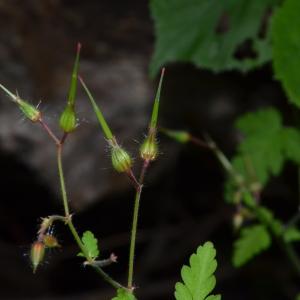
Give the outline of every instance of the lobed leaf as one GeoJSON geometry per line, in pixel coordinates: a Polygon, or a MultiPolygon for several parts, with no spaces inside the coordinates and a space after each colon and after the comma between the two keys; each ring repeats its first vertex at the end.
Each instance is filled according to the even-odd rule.
{"type": "Polygon", "coordinates": [[[270,247],[271,243],[271,239],[269,234],[265,226],[261,225],[254,225],[245,228],[241,230],[240,238],[234,243],[233,264],[235,267],[239,267],[243,265],[247,262],[253,257],[270,247]]]}
{"type": "MultiPolygon", "coordinates": [[[[253,113],[248,113],[237,120],[236,125],[244,137],[238,148],[238,152],[232,160],[232,164],[237,173],[239,173],[248,187],[260,189],[265,186],[272,175],[275,176],[280,173],[286,160],[290,160],[300,165],[300,131],[295,128],[283,126],[280,113],[275,108],[266,108],[253,113]]],[[[234,195],[238,187],[232,178],[229,178],[226,184],[225,198],[230,202],[234,202],[234,195]]]]}
{"type": "Polygon", "coordinates": [[[215,258],[216,254],[216,250],[211,242],[206,242],[203,246],[199,246],[196,253],[191,255],[190,260],[190,266],[183,266],[181,271],[181,275],[183,282],[176,283],[175,288],[175,298],[178,300],[205,300],[203,299],[216,300],[221,299],[221,296],[217,295],[212,295],[208,296],[215,287],[216,281],[214,274],[217,266],[217,263],[215,258]]]}
{"type": "Polygon", "coordinates": [[[269,8],[278,4],[279,0],[241,0],[237,1],[233,0],[163,0],[151,0],[150,5],[151,11],[155,26],[156,38],[155,50],[150,67],[150,72],[153,76],[161,67],[167,63],[176,61],[193,63],[197,66],[215,71],[219,71],[236,69],[246,71],[261,65],[271,59],[271,49],[268,34],[263,38],[258,36],[263,22],[269,8]],[[249,43],[249,47],[255,55],[242,59],[236,58],[236,52],[245,43],[249,43]]]}
{"type": "MultiPolygon", "coordinates": [[[[98,241],[97,239],[91,231],[85,231],[82,237],[82,242],[88,254],[89,258],[94,259],[96,259],[99,255],[98,241]]],[[[85,256],[82,252],[77,255],[79,256],[85,256]]]]}

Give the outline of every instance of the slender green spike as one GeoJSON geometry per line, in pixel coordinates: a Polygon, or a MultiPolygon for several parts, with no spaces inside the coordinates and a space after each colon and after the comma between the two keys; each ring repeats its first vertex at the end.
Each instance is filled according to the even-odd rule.
{"type": "Polygon", "coordinates": [[[75,102],[76,93],[77,87],[77,83],[79,64],[79,59],[80,55],[81,45],[79,42],[77,45],[77,49],[76,56],[73,68],[71,79],[70,87],[68,97],[68,105],[74,106],[75,102]]]}
{"type": "Polygon", "coordinates": [[[105,137],[109,140],[114,140],[114,137],[106,121],[105,120],[103,115],[101,111],[95,101],[92,95],[87,87],[81,77],[79,77],[80,82],[84,89],[87,94],[88,97],[91,102],[94,111],[96,115],[104,133],[105,137]]]}
{"type": "Polygon", "coordinates": [[[11,92],[1,84],[0,83],[0,88],[10,97],[13,102],[18,103],[18,97],[11,92]]]}
{"type": "Polygon", "coordinates": [[[162,85],[165,69],[164,67],[161,72],[161,74],[159,83],[156,95],[155,97],[153,109],[150,124],[150,129],[156,129],[158,116],[159,106],[160,97],[162,85]]]}

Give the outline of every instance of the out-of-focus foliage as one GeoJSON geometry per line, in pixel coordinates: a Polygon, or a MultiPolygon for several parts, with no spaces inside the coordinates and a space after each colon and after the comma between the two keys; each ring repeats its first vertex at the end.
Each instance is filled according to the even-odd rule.
{"type": "Polygon", "coordinates": [[[206,242],[203,246],[199,246],[196,253],[191,255],[190,260],[190,266],[183,266],[181,273],[183,283],[180,282],[176,283],[175,290],[175,296],[176,300],[220,300],[222,296],[218,295],[209,295],[214,288],[216,283],[216,280],[214,274],[217,266],[217,262],[215,258],[216,254],[216,250],[211,242],[206,242]]]}
{"type": "Polygon", "coordinates": [[[269,234],[265,226],[261,225],[254,225],[245,228],[241,230],[241,237],[235,241],[234,245],[233,262],[234,266],[239,267],[243,265],[249,261],[253,257],[269,247],[271,244],[271,239],[269,234]]]}
{"type": "MultiPolygon", "coordinates": [[[[278,175],[281,171],[285,161],[290,160],[300,165],[300,131],[294,128],[283,126],[281,116],[279,112],[273,108],[269,108],[260,110],[256,112],[246,114],[238,119],[235,126],[239,129],[243,136],[242,140],[238,147],[237,155],[232,159],[232,163],[235,169],[242,177],[244,181],[248,186],[259,187],[263,187],[268,181],[271,175],[278,175]]],[[[226,187],[227,192],[226,197],[229,202],[233,202],[233,197],[232,192],[235,188],[235,183],[232,178],[229,178],[226,187]]]]}
{"type": "Polygon", "coordinates": [[[295,242],[300,240],[300,231],[295,227],[291,227],[287,229],[284,235],[284,238],[286,242],[295,242]]]}
{"type": "Polygon", "coordinates": [[[285,0],[280,10],[279,8],[273,18],[272,27],[273,55],[273,64],[276,78],[281,81],[290,101],[299,107],[300,107],[300,33],[300,17],[299,19],[300,4],[300,0],[285,0]]]}
{"type": "Polygon", "coordinates": [[[281,2],[278,0],[221,0],[168,0],[164,1],[158,0],[151,0],[151,10],[155,25],[156,39],[155,51],[150,68],[151,75],[157,73],[161,66],[167,63],[179,61],[193,63],[197,66],[215,71],[221,71],[235,69],[246,71],[261,65],[271,59],[271,51],[268,30],[268,10],[281,2]],[[247,57],[239,58],[237,52],[246,46],[251,54],[247,57]]]}

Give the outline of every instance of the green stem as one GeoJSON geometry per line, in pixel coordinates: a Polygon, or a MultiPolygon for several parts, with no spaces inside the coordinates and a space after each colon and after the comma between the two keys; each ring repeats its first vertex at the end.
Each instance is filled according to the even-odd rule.
{"type": "Polygon", "coordinates": [[[128,289],[113,279],[105,272],[99,266],[91,265],[97,273],[101,275],[101,276],[104,280],[112,285],[115,289],[119,289],[121,288],[125,290],[129,290],[128,289]]]}
{"type": "Polygon", "coordinates": [[[295,250],[291,244],[284,241],[283,240],[282,245],[284,250],[294,269],[296,273],[300,276],[300,261],[298,256],[295,250]]]}
{"type": "Polygon", "coordinates": [[[129,258],[128,279],[128,289],[132,289],[133,280],[134,260],[135,253],[136,239],[137,231],[138,217],[140,201],[142,189],[143,185],[140,185],[136,190],[134,205],[133,218],[132,222],[131,237],[130,243],[129,258]]]}
{"type": "Polygon", "coordinates": [[[62,196],[63,203],[65,215],[68,219],[69,215],[70,217],[69,208],[67,196],[65,183],[63,171],[62,162],[62,144],[59,144],[57,147],[57,159],[58,169],[60,181],[62,196]]]}
{"type": "MultiPolygon", "coordinates": [[[[91,259],[85,247],[82,242],[80,237],[72,221],[72,217],[69,212],[68,198],[67,197],[65,182],[62,164],[62,152],[63,144],[61,143],[57,145],[57,155],[58,169],[60,181],[62,196],[65,214],[65,217],[67,221],[67,224],[78,246],[85,257],[90,263],[91,259]]],[[[92,266],[96,271],[97,273],[101,275],[104,280],[110,284],[115,288],[120,288],[127,289],[114,280],[107,274],[98,266],[93,266],[92,264],[92,266]]]]}
{"type": "Polygon", "coordinates": [[[131,238],[130,243],[129,258],[128,279],[128,285],[129,291],[133,289],[132,283],[133,284],[134,262],[135,255],[136,239],[137,232],[138,218],[140,202],[141,194],[142,192],[145,175],[150,162],[146,159],[143,164],[139,179],[138,185],[136,187],[136,191],[134,203],[133,220],[132,219],[131,238]]]}

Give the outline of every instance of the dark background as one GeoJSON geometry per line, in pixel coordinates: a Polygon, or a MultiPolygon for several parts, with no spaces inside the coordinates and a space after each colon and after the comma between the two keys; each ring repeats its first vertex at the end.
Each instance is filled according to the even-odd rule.
{"type": "MultiPolygon", "coordinates": [[[[113,130],[121,142],[136,157],[135,166],[139,168],[137,149],[146,131],[156,85],[148,76],[148,67],[154,47],[154,32],[147,1],[82,1],[0,1],[0,82],[13,91],[17,89],[20,95],[36,104],[42,99],[40,106],[49,124],[58,132],[57,119],[64,106],[77,42],[83,44],[80,71],[106,115],[113,130]]],[[[297,291],[297,280],[289,263],[277,244],[241,269],[234,269],[231,264],[232,241],[236,238],[231,225],[234,208],[224,203],[223,196],[224,175],[218,163],[210,152],[192,145],[181,146],[161,135],[160,140],[160,156],[150,169],[142,198],[137,249],[135,277],[138,299],[173,299],[174,283],[179,280],[181,267],[198,245],[207,240],[213,241],[217,249],[218,266],[216,291],[222,293],[224,299],[292,299],[297,291]]],[[[46,261],[34,276],[27,256],[41,217],[62,212],[55,158],[55,147],[39,126],[24,120],[16,108],[2,92],[0,104],[0,172],[1,187],[0,216],[0,299],[110,299],[114,291],[90,269],[83,267],[76,255],[78,251],[67,229],[62,225],[55,226],[56,235],[63,248],[47,253],[46,261]]],[[[200,137],[206,131],[215,139],[227,155],[231,156],[240,137],[233,127],[235,118],[245,112],[272,105],[277,107],[283,112],[287,123],[291,123],[292,108],[288,105],[279,84],[273,80],[270,65],[244,75],[232,71],[218,75],[183,64],[167,66],[162,95],[160,118],[161,126],[178,129],[186,129],[200,137]]],[[[119,263],[105,269],[117,279],[126,283],[128,247],[134,192],[127,179],[111,170],[110,160],[106,144],[87,99],[80,88],[77,96],[80,128],[67,140],[64,158],[68,192],[76,226],[80,232],[91,229],[99,239],[102,258],[107,257],[112,252],[118,255],[119,263]]],[[[263,203],[273,209],[276,215],[286,221],[297,207],[297,191],[296,168],[287,164],[281,177],[273,180],[263,193],[263,203]]]]}

